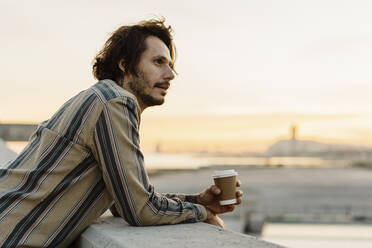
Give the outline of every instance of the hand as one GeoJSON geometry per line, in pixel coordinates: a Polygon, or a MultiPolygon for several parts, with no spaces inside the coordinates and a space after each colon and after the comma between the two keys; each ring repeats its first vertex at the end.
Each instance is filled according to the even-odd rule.
{"type": "MultiPolygon", "coordinates": [[[[237,190],[236,194],[237,202],[237,203],[229,205],[220,205],[219,203],[218,196],[221,192],[221,190],[215,185],[213,185],[208,188],[198,195],[196,197],[198,205],[199,204],[203,205],[213,212],[215,214],[220,214],[233,211],[235,207],[234,205],[239,205],[240,203],[241,205],[243,192],[241,190],[237,190]]],[[[238,179],[235,186],[240,187],[241,183],[238,179]]]]}
{"type": "Polygon", "coordinates": [[[226,229],[226,227],[223,221],[216,215],[210,210],[207,207],[207,218],[204,222],[209,224],[214,225],[218,227],[220,227],[224,229],[226,229]]]}

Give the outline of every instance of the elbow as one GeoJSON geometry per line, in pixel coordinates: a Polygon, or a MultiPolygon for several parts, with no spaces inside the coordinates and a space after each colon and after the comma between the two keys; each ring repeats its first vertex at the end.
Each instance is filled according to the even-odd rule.
{"type": "Polygon", "coordinates": [[[138,227],[145,226],[141,224],[143,223],[132,222],[127,220],[126,220],[130,226],[138,227]]]}
{"type": "Polygon", "coordinates": [[[157,225],[154,222],[145,218],[142,218],[140,222],[136,222],[128,220],[126,220],[130,226],[139,227],[150,226],[157,225]]]}
{"type": "Polygon", "coordinates": [[[110,209],[112,214],[114,217],[118,217],[123,219],[131,226],[143,226],[142,222],[137,218],[135,218],[135,216],[128,214],[123,214],[118,211],[114,211],[117,209],[110,209]]]}
{"type": "Polygon", "coordinates": [[[148,215],[140,215],[139,217],[140,219],[141,220],[136,223],[133,223],[133,226],[152,226],[156,225],[156,221],[153,221],[155,220],[151,218],[150,219],[148,215]]]}
{"type": "Polygon", "coordinates": [[[138,219],[139,218],[135,219],[133,217],[121,216],[130,226],[134,226],[138,227],[142,226],[146,226],[146,223],[143,223],[142,220],[138,219]]]}
{"type": "Polygon", "coordinates": [[[131,217],[130,219],[124,216],[125,217],[121,216],[119,217],[121,217],[131,226],[137,227],[146,226],[146,224],[144,224],[141,220],[141,222],[137,220],[138,221],[134,221],[131,217]]]}
{"type": "Polygon", "coordinates": [[[152,213],[150,213],[146,207],[145,207],[138,212],[137,211],[138,220],[135,224],[134,222],[133,225],[138,226],[150,226],[159,225],[159,218],[155,215],[152,213]]]}
{"type": "Polygon", "coordinates": [[[131,226],[141,227],[142,226],[151,226],[156,225],[156,220],[153,219],[147,212],[146,214],[146,210],[140,210],[142,211],[138,211],[135,215],[130,215],[128,216],[124,214],[124,216],[119,216],[121,217],[131,226]]]}

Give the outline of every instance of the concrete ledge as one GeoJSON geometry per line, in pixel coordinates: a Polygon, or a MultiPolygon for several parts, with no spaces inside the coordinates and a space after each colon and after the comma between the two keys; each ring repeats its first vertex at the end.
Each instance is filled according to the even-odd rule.
{"type": "Polygon", "coordinates": [[[108,217],[102,217],[97,224],[90,226],[81,236],[78,242],[78,247],[83,248],[133,248],[142,247],[147,248],[182,247],[205,248],[228,247],[245,248],[249,247],[262,248],[277,248],[281,246],[262,241],[254,237],[219,228],[205,223],[169,225],[145,227],[133,227],[128,225],[125,221],[120,218],[108,217]]]}

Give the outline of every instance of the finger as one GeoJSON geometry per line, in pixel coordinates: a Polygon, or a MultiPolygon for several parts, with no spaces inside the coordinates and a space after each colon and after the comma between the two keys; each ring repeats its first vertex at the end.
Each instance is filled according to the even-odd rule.
{"type": "Polygon", "coordinates": [[[216,185],[212,185],[210,188],[210,192],[215,195],[219,195],[221,192],[221,191],[216,185]]]}
{"type": "Polygon", "coordinates": [[[232,212],[234,210],[235,206],[231,204],[230,205],[226,205],[220,206],[220,207],[217,212],[219,214],[228,212],[232,212]]]}
{"type": "Polygon", "coordinates": [[[230,205],[229,210],[229,211],[233,211],[235,209],[235,205],[230,205]]]}
{"type": "Polygon", "coordinates": [[[223,211],[226,212],[232,212],[235,208],[235,206],[231,204],[232,205],[227,205],[223,206],[223,211]]]}
{"type": "Polygon", "coordinates": [[[243,195],[243,191],[239,190],[236,192],[236,197],[241,197],[243,195]]]}
{"type": "Polygon", "coordinates": [[[238,196],[237,201],[234,205],[240,205],[242,201],[242,199],[243,198],[239,197],[238,196]]]}
{"type": "Polygon", "coordinates": [[[243,191],[240,190],[236,192],[236,196],[237,202],[234,204],[237,205],[241,204],[242,200],[243,191]]]}
{"type": "Polygon", "coordinates": [[[238,180],[236,182],[236,187],[240,187],[241,186],[241,182],[242,181],[238,180]]]}

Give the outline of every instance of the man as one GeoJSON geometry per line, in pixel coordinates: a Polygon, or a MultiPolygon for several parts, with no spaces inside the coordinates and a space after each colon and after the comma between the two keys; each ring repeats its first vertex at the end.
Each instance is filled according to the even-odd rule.
{"type": "MultiPolygon", "coordinates": [[[[170,194],[160,194],[154,191],[144,167],[143,156],[140,150],[138,130],[142,111],[148,107],[162,104],[174,74],[175,49],[173,45],[170,27],[164,26],[164,21],[150,20],[131,26],[123,26],[113,33],[95,59],[92,72],[99,82],[69,100],[48,120],[41,123],[31,137],[28,145],[13,162],[9,163],[6,169],[0,170],[0,247],[32,246],[37,247],[66,247],[88,226],[110,207],[115,214],[123,218],[130,224],[135,226],[186,223],[202,221],[223,227],[223,222],[215,215],[234,210],[234,205],[220,206],[215,198],[220,191],[215,185],[196,195],[170,194]]],[[[238,190],[237,198],[240,205],[242,193],[238,190]]]]}

